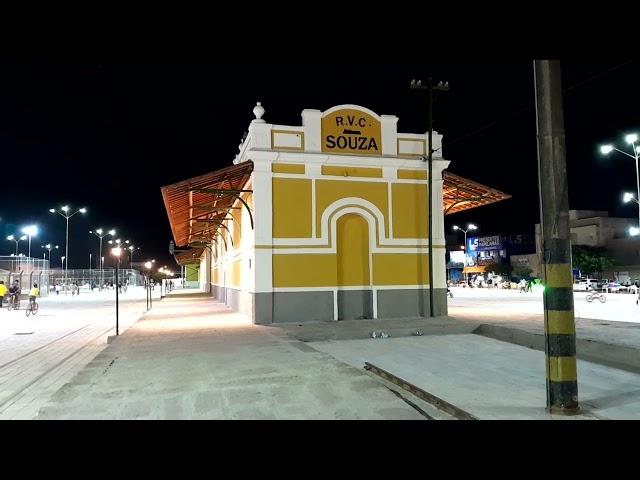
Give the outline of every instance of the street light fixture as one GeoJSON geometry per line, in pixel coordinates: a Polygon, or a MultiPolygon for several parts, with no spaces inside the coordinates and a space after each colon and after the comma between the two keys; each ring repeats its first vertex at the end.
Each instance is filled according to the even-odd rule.
{"type": "Polygon", "coordinates": [[[5,238],[10,241],[14,241],[16,244],[16,249],[15,256],[18,256],[18,247],[19,241],[28,239],[27,235],[23,235],[20,237],[16,239],[17,238],[13,235],[10,235],[5,238]]]}
{"type": "Polygon", "coordinates": [[[638,205],[638,221],[640,227],[640,174],[639,169],[640,149],[640,145],[635,145],[638,140],[638,134],[634,133],[625,135],[625,140],[632,148],[632,155],[611,145],[603,145],[600,147],[600,151],[604,156],[615,150],[616,151],[634,159],[636,168],[637,193],[635,199],[633,195],[629,198],[629,194],[625,194],[623,200],[626,204],[633,199],[638,205]]]}
{"type": "Polygon", "coordinates": [[[49,254],[49,261],[51,264],[51,250],[56,249],[60,248],[59,247],[58,245],[53,246],[53,245],[49,243],[50,244],[43,245],[42,248],[48,250],[49,254]]]}
{"type": "Polygon", "coordinates": [[[66,219],[66,230],[65,260],[65,286],[67,282],[68,261],[69,233],[69,219],[78,213],[86,214],[87,208],[82,208],[78,209],[75,213],[69,214],[69,207],[65,205],[60,208],[60,212],[52,208],[48,210],[52,213],[57,213],[66,219]]]}
{"type": "Polygon", "coordinates": [[[629,192],[625,192],[623,196],[623,202],[626,203],[633,201],[637,203],[638,203],[638,201],[633,194],[629,192]]]}

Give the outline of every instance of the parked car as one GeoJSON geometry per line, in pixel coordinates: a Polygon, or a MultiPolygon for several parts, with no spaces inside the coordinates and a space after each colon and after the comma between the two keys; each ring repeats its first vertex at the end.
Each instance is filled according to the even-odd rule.
{"type": "Polygon", "coordinates": [[[602,287],[603,291],[605,288],[608,292],[613,293],[615,293],[626,290],[627,287],[622,286],[620,283],[614,282],[609,282],[602,287]]]}
{"type": "Polygon", "coordinates": [[[594,290],[594,287],[592,283],[587,281],[582,281],[574,283],[573,288],[574,291],[589,291],[594,290]]]}

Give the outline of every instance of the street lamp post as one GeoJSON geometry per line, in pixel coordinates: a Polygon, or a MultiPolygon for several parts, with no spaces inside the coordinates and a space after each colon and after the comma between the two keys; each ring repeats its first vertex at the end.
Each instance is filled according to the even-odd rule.
{"type": "Polygon", "coordinates": [[[50,213],[57,213],[66,219],[66,226],[65,257],[65,286],[67,281],[68,261],[69,227],[69,219],[73,216],[78,213],[86,214],[86,208],[81,208],[72,214],[68,215],[69,209],[67,205],[61,207],[60,211],[53,209],[49,209],[50,213]]]}
{"type": "Polygon", "coordinates": [[[132,264],[133,260],[133,255],[135,251],[136,250],[140,250],[140,247],[136,247],[133,245],[132,245],[127,248],[130,250],[130,268],[133,268],[132,264]]]}
{"type": "MultiPolygon", "coordinates": [[[[103,238],[107,235],[114,236],[117,230],[112,229],[107,232],[103,232],[103,228],[99,228],[94,231],[90,230],[89,233],[96,235],[100,240],[99,254],[98,259],[103,261],[105,259],[102,255],[102,244],[103,238]]],[[[101,292],[102,288],[103,280],[104,277],[103,266],[101,262],[100,267],[101,274],[100,275],[100,282],[99,289],[101,292]]]]}
{"type": "MultiPolygon", "coordinates": [[[[638,227],[640,227],[640,172],[639,168],[640,150],[640,145],[636,144],[639,138],[637,134],[633,133],[625,136],[625,141],[632,147],[632,154],[630,154],[617,148],[612,145],[603,145],[599,148],[602,154],[607,155],[614,150],[634,159],[635,161],[636,173],[637,193],[635,197],[629,193],[625,193],[623,200],[626,203],[632,200],[638,204],[638,227]]],[[[636,236],[640,231],[637,227],[632,231],[632,235],[634,235],[633,231],[635,231],[636,236]]]]}
{"type": "Polygon", "coordinates": [[[150,303],[152,308],[151,292],[150,277],[150,273],[152,265],[152,262],[148,261],[144,265],[147,270],[147,310],[149,310],[150,309],[150,303]]]}
{"type": "MultiPolygon", "coordinates": [[[[44,245],[41,247],[49,252],[49,262],[51,265],[51,250],[53,249],[57,249],[60,247],[57,245],[53,246],[51,243],[44,245]]],[[[45,261],[46,259],[46,251],[45,253],[45,261]]]]}
{"type": "Polygon", "coordinates": [[[437,85],[434,85],[432,77],[429,77],[426,86],[422,84],[421,80],[412,80],[409,87],[413,90],[427,90],[428,114],[428,128],[427,159],[428,164],[427,185],[427,192],[428,198],[427,202],[428,210],[428,223],[427,227],[428,243],[428,267],[430,287],[429,288],[429,302],[430,318],[435,315],[434,305],[433,264],[433,211],[432,207],[433,177],[432,173],[433,169],[433,153],[434,153],[432,140],[433,132],[433,91],[449,91],[449,83],[440,81],[437,85]]]}
{"type": "MultiPolygon", "coordinates": [[[[452,227],[454,231],[460,230],[460,231],[464,232],[464,246],[465,258],[464,267],[468,266],[467,265],[467,232],[475,230],[479,227],[473,224],[468,224],[467,228],[463,229],[456,225],[452,227]]],[[[465,274],[465,280],[467,279],[466,272],[465,274]]],[[[463,271],[464,273],[464,268],[463,271]]]]}
{"type": "Polygon", "coordinates": [[[116,335],[119,335],[119,299],[118,276],[118,272],[120,260],[121,251],[121,247],[115,247],[111,249],[111,253],[117,258],[115,269],[115,279],[116,301],[116,335]]]}
{"type": "Polygon", "coordinates": [[[18,251],[19,241],[28,239],[27,238],[27,235],[22,235],[21,237],[17,238],[13,235],[6,236],[7,240],[13,241],[16,243],[16,247],[15,256],[18,256],[18,251]]]}
{"type": "Polygon", "coordinates": [[[28,238],[28,264],[30,264],[30,285],[31,283],[32,276],[33,274],[34,264],[30,254],[31,242],[31,238],[37,235],[38,229],[36,225],[29,225],[31,226],[23,227],[22,231],[28,238]]]}

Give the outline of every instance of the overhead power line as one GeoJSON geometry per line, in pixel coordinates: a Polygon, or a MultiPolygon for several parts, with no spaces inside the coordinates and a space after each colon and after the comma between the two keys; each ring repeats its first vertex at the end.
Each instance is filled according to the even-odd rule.
{"type": "MultiPolygon", "coordinates": [[[[512,118],[526,111],[534,108],[534,103],[532,102],[507,116],[501,119],[496,119],[469,133],[455,139],[447,143],[447,147],[458,143],[483,131],[495,126],[502,121],[512,118]]],[[[621,68],[631,63],[635,62],[635,60],[630,60],[610,68],[603,72],[599,73],[561,90],[563,94],[582,86],[594,80],[621,68]]]]}

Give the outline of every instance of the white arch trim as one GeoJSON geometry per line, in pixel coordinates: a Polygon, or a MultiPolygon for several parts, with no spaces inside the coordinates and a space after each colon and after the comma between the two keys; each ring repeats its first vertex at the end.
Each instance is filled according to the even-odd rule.
{"type": "MultiPolygon", "coordinates": [[[[383,214],[377,206],[370,202],[361,198],[355,197],[346,197],[335,201],[328,206],[322,213],[320,225],[320,236],[317,238],[273,238],[273,246],[324,246],[330,249],[323,252],[331,251],[335,254],[335,228],[329,228],[329,219],[338,211],[348,207],[363,207],[355,213],[368,214],[366,218],[375,220],[374,229],[377,227],[377,231],[379,242],[374,241],[370,247],[374,252],[378,251],[377,247],[378,245],[389,247],[407,247],[414,246],[420,248],[428,247],[428,240],[424,239],[409,239],[395,238],[391,239],[385,236],[385,219],[383,214]],[[329,241],[329,231],[332,231],[331,245],[329,241]]],[[[316,249],[313,253],[321,253],[320,249],[316,249]]],[[[393,253],[389,250],[383,250],[388,253],[393,253]]],[[[311,220],[315,223],[315,215],[311,220]]]]}
{"type": "Polygon", "coordinates": [[[337,239],[336,228],[337,219],[342,216],[349,213],[355,213],[360,215],[366,219],[369,225],[369,233],[370,249],[374,249],[377,244],[376,233],[376,225],[378,237],[381,241],[385,238],[384,229],[385,222],[383,213],[372,203],[361,198],[353,197],[347,197],[336,201],[329,205],[322,214],[321,221],[321,239],[325,240],[325,244],[328,243],[329,231],[331,236],[331,246],[335,248],[337,239]],[[331,227],[329,230],[329,219],[331,219],[331,227]]]}
{"type": "Polygon", "coordinates": [[[327,110],[322,113],[322,118],[336,111],[347,109],[351,109],[358,110],[373,116],[376,120],[381,121],[381,117],[377,114],[368,108],[353,104],[345,104],[341,105],[335,106],[327,110]]]}

